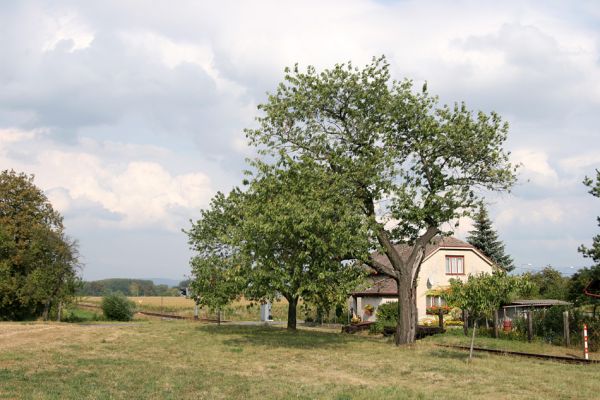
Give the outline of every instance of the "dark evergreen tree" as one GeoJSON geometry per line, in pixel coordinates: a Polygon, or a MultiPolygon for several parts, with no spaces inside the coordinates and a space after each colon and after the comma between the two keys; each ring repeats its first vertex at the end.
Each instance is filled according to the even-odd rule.
{"type": "MultiPolygon", "coordinates": [[[[579,252],[583,254],[583,256],[587,258],[591,258],[596,266],[600,266],[600,234],[593,237],[592,242],[592,246],[588,248],[582,244],[578,249],[579,252]]],[[[590,188],[589,193],[596,197],[600,198],[600,170],[596,170],[596,178],[595,182],[592,178],[586,177],[583,183],[590,188]]],[[[597,217],[598,223],[600,227],[600,217],[597,217]]]]}
{"type": "Polygon", "coordinates": [[[485,206],[481,203],[479,210],[474,216],[475,230],[469,232],[467,241],[481,251],[501,268],[508,272],[514,269],[513,261],[511,257],[505,253],[504,245],[498,236],[497,232],[493,229],[492,224],[485,206]]]}

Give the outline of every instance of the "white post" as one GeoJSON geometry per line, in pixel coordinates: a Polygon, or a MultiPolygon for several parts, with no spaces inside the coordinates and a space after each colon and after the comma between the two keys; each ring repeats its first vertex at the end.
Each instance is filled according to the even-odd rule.
{"type": "Polygon", "coordinates": [[[588,348],[588,341],[587,324],[584,324],[584,328],[583,332],[584,336],[584,357],[587,361],[589,359],[588,348]]]}

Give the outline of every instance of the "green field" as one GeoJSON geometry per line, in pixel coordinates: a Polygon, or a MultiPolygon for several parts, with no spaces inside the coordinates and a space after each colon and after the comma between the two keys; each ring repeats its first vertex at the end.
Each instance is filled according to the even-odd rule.
{"type": "Polygon", "coordinates": [[[0,323],[0,398],[13,399],[265,399],[437,399],[501,398],[506,399],[596,398],[600,392],[600,365],[573,365],[505,356],[477,354],[472,363],[466,362],[467,353],[435,346],[439,340],[462,340],[457,336],[433,337],[408,347],[396,348],[385,339],[366,336],[355,336],[317,329],[304,329],[292,334],[278,327],[240,326],[218,326],[186,321],[155,321],[118,324],[0,323]]]}

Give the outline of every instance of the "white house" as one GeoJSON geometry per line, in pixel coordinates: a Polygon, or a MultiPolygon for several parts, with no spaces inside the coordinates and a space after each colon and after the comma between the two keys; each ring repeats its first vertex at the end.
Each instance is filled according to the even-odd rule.
{"type": "MultiPolygon", "coordinates": [[[[451,278],[465,279],[469,274],[490,273],[498,267],[475,247],[470,244],[453,237],[435,237],[426,248],[419,275],[417,290],[417,307],[419,320],[426,318],[428,309],[445,305],[443,300],[436,291],[447,287],[451,278]]],[[[360,316],[363,321],[374,321],[377,307],[382,303],[397,301],[397,284],[393,279],[376,275],[371,276],[371,286],[363,290],[357,290],[351,294],[350,305],[354,314],[360,316]],[[372,307],[373,311],[369,312],[367,304],[372,307]]],[[[396,245],[402,255],[407,258],[410,252],[410,247],[406,245],[396,245]]],[[[389,261],[385,255],[381,254],[374,255],[378,261],[389,266],[389,261]]]]}

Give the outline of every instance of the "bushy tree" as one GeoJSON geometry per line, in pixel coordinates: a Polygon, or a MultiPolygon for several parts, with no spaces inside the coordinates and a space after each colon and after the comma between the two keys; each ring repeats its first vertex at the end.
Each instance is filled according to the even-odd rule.
{"type": "Polygon", "coordinates": [[[546,266],[543,270],[537,272],[524,274],[531,284],[531,297],[538,298],[550,299],[567,300],[569,296],[569,278],[565,277],[557,270],[550,266],[546,266]]]}
{"type": "Polygon", "coordinates": [[[469,236],[467,237],[467,241],[481,251],[497,265],[509,273],[515,268],[511,257],[505,253],[504,245],[498,236],[497,232],[493,229],[491,221],[485,205],[481,203],[477,212],[473,217],[475,230],[469,232],[469,236]]]}
{"type": "Polygon", "coordinates": [[[106,319],[120,321],[130,321],[133,317],[135,308],[135,304],[124,295],[121,293],[112,293],[103,297],[101,303],[101,308],[106,319]]]}
{"type": "Polygon", "coordinates": [[[2,171],[0,175],[0,319],[24,319],[42,315],[47,318],[52,306],[62,301],[68,301],[73,295],[78,281],[77,272],[79,265],[76,242],[68,238],[65,234],[61,216],[54,209],[42,191],[34,185],[32,176],[12,171],[2,171]]]}
{"type": "Polygon", "coordinates": [[[363,230],[368,228],[363,217],[346,205],[353,200],[347,197],[342,187],[332,191],[328,190],[340,183],[311,160],[287,160],[277,168],[258,162],[254,164],[256,172],[247,180],[247,191],[234,190],[228,196],[218,194],[189,232],[190,244],[196,254],[192,260],[192,286],[201,299],[207,296],[222,304],[241,293],[251,299],[260,300],[283,296],[288,302],[288,329],[296,329],[297,304],[300,298],[305,298],[326,310],[341,301],[361,277],[361,271],[354,263],[342,262],[347,253],[361,251],[366,255],[368,246],[363,230]],[[210,281],[214,275],[219,279],[210,281]],[[224,286],[216,286],[218,281],[224,286]]]}
{"type": "MultiPolygon", "coordinates": [[[[297,66],[287,70],[284,80],[259,108],[263,114],[258,118],[259,128],[246,131],[251,143],[260,147],[260,152],[276,159],[300,157],[311,159],[344,186],[355,212],[362,215],[369,223],[365,238],[388,258],[390,267],[370,257],[364,261],[382,275],[393,278],[398,284],[399,317],[396,338],[397,344],[414,342],[417,322],[416,290],[420,268],[426,245],[440,232],[442,224],[470,214],[477,204],[481,189],[508,190],[515,181],[515,172],[502,146],[507,137],[508,127],[497,114],[473,113],[462,103],[440,106],[437,97],[430,95],[425,84],[421,91],[414,91],[412,81],[391,81],[388,62],[382,56],[361,70],[345,63],[319,72],[312,66],[302,73],[297,66]],[[411,245],[411,252],[405,255],[396,247],[400,243],[411,245]]],[[[360,259],[363,254],[347,254],[349,259],[360,259]]]]}

